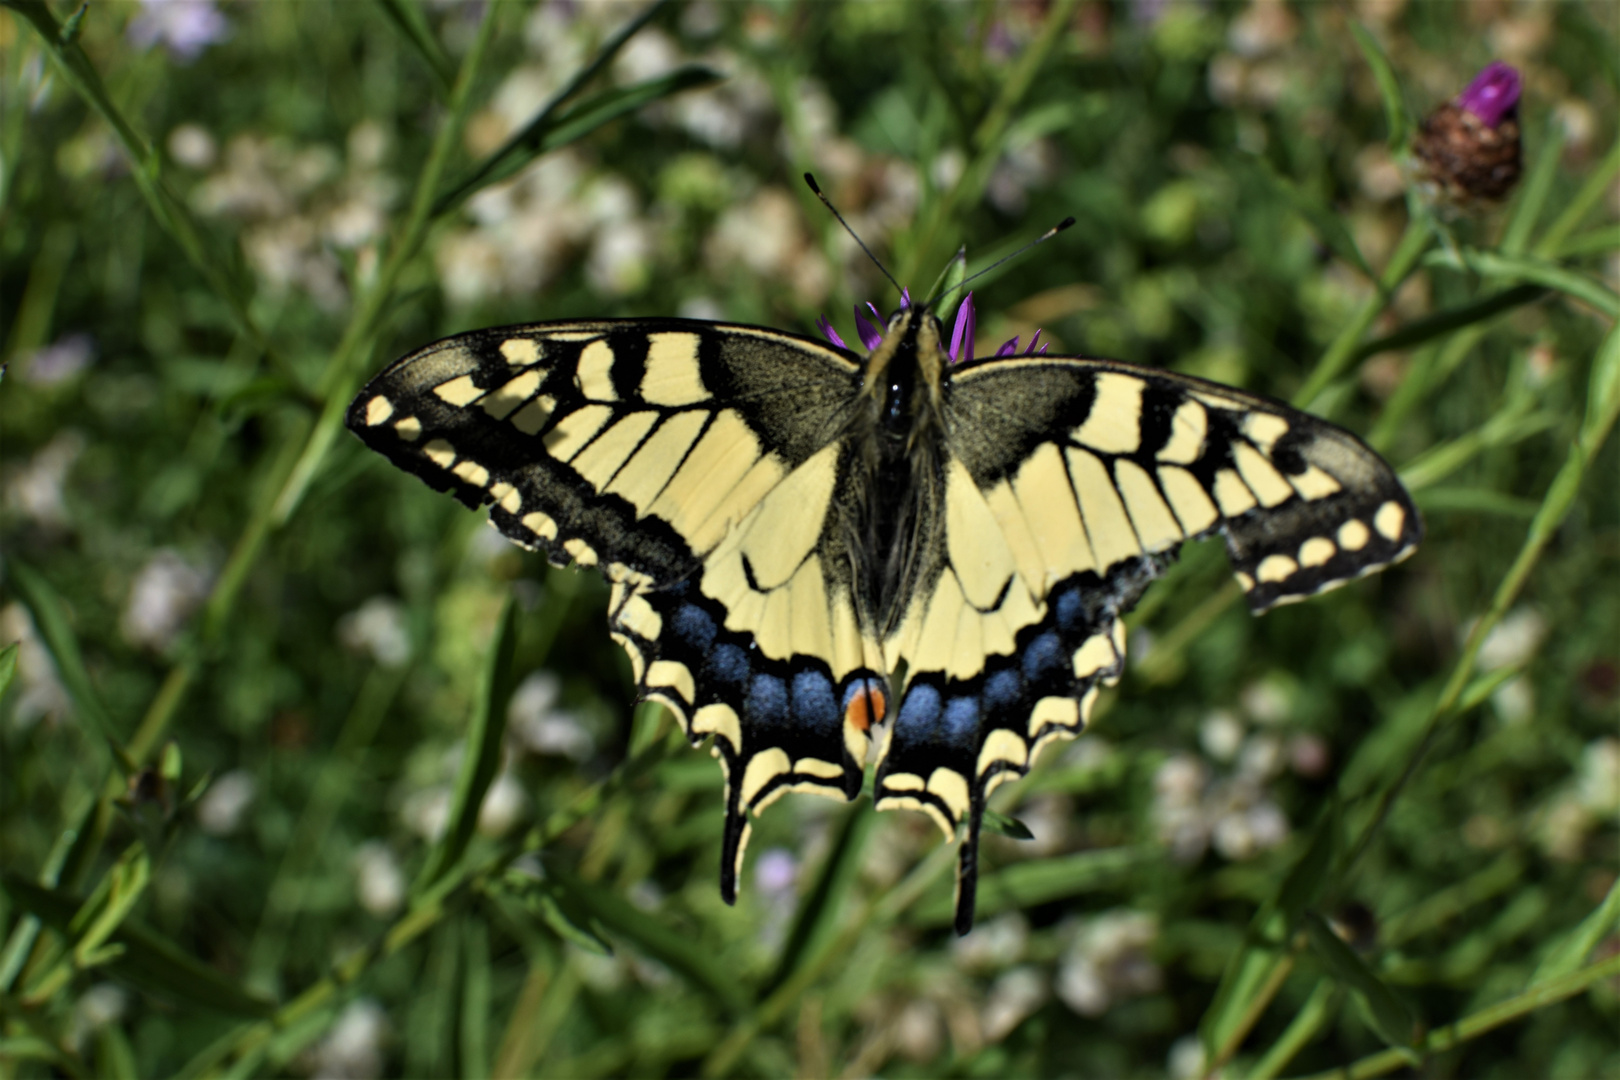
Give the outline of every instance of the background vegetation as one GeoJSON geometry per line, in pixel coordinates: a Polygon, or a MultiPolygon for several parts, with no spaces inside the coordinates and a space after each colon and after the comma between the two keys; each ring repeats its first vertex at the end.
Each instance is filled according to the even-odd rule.
{"type": "Polygon", "coordinates": [[[952,1075],[1265,1077],[1347,1067],[1356,1075],[1585,1078],[1620,1075],[1616,852],[1620,810],[1620,456],[1607,436],[1620,406],[1616,9],[1611,3],[1473,3],[695,3],[650,11],[607,3],[52,3],[6,0],[0,12],[0,478],[0,872],[0,1075],[952,1075]],[[1035,838],[990,840],[974,934],[949,933],[951,852],[925,818],[790,796],[762,819],[735,910],[717,898],[720,771],[632,695],[627,663],[606,637],[599,579],[547,567],[351,440],[338,420],[363,377],[439,335],[502,322],[680,312],[808,330],[826,312],[848,339],[853,300],[896,301],[796,178],[809,168],[904,282],[923,288],[961,242],[977,266],[1070,213],[1077,227],[977,289],[981,350],[1040,326],[1056,348],[1165,366],[1294,400],[1363,434],[1399,466],[1426,514],[1430,538],[1403,567],[1255,621],[1240,609],[1217,549],[1197,545],[1133,617],[1131,669],[1088,733],[997,797],[1035,838]],[[1409,125],[1498,57],[1522,70],[1526,176],[1506,206],[1470,218],[1432,214],[1401,169],[1409,125]]]}

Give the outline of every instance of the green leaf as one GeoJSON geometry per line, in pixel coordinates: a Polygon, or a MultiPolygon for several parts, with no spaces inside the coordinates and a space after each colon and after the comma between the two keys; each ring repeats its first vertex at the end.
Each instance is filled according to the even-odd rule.
{"type": "Polygon", "coordinates": [[[1034,839],[1034,835],[1024,823],[1016,818],[989,810],[983,812],[981,827],[987,833],[1005,836],[1014,840],[1025,841],[1034,839]]]}
{"type": "Polygon", "coordinates": [[[412,891],[419,896],[460,860],[475,832],[482,803],[499,768],[510,699],[517,683],[512,668],[516,639],[517,606],[511,595],[505,603],[490,650],[488,665],[467,733],[466,743],[445,833],[429,857],[412,891]]]}
{"type": "Polygon", "coordinates": [[[1429,265],[1440,265],[1469,270],[1487,276],[1517,277],[1563,293],[1590,305],[1610,319],[1620,319],[1620,296],[1593,277],[1532,256],[1511,256],[1476,250],[1450,251],[1441,249],[1430,252],[1423,261],[1429,265]]]}
{"type": "Polygon", "coordinates": [[[923,300],[937,296],[936,311],[948,312],[955,301],[953,294],[959,289],[966,277],[966,247],[962,246],[937,276],[923,300]]]}
{"type": "Polygon", "coordinates": [[[1483,322],[1545,297],[1548,288],[1538,285],[1520,285],[1493,293],[1471,303],[1443,310],[1409,323],[1388,335],[1365,343],[1356,349],[1355,358],[1359,360],[1384,351],[1410,349],[1427,341],[1473,324],[1483,322]]]}
{"type": "Polygon", "coordinates": [[[1363,26],[1352,20],[1349,25],[1356,42],[1372,71],[1383,101],[1389,133],[1388,144],[1396,152],[1402,151],[1416,126],[1404,98],[1400,84],[1393,67],[1376,38],[1363,26]]]}
{"type": "Polygon", "coordinates": [[[1319,240],[1339,257],[1357,268],[1370,279],[1377,281],[1378,276],[1365,259],[1348,228],[1345,217],[1301,189],[1290,179],[1278,173],[1266,159],[1257,156],[1246,159],[1254,166],[1252,172],[1259,182],[1268,187],[1275,196],[1285,202],[1308,223],[1319,240]]]}
{"type": "Polygon", "coordinates": [[[75,964],[82,969],[96,966],[97,961],[93,959],[130,914],[150,881],[150,861],[142,845],[133,845],[108,872],[105,899],[93,898],[74,920],[74,930],[83,929],[74,945],[75,964]]]}
{"type": "Polygon", "coordinates": [[[0,649],[0,695],[4,695],[13,681],[15,676],[20,643],[15,642],[0,649]]]}
{"type": "Polygon", "coordinates": [[[1565,136],[1560,124],[1549,124],[1544,130],[1545,134],[1536,156],[1519,187],[1508,221],[1497,247],[1505,255],[1514,256],[1522,254],[1527,246],[1529,238],[1550,194],[1554,180],[1561,173],[1565,136]]]}
{"type": "Polygon", "coordinates": [[[1361,958],[1328,925],[1317,913],[1307,912],[1304,917],[1304,926],[1313,951],[1335,977],[1365,1001],[1374,1030],[1391,1046],[1412,1047],[1416,1021],[1407,1008],[1361,958]]]}
{"type": "Polygon", "coordinates": [[[549,106],[434,203],[432,215],[441,216],[482,189],[513,176],[543,154],[567,146],[608,123],[653,102],[683,91],[708,86],[723,80],[722,75],[702,65],[686,65],[664,75],[631,86],[603,91],[556,116],[549,106]]]}
{"type": "Polygon", "coordinates": [[[459,1039],[459,1072],[461,1076],[476,1077],[490,1075],[491,1058],[489,1040],[489,1025],[492,1008],[492,969],[488,926],[482,918],[473,917],[461,919],[463,974],[461,991],[459,1039]]]}
{"type": "Polygon", "coordinates": [[[759,991],[759,997],[766,997],[789,978],[807,958],[816,955],[824,941],[836,928],[844,908],[843,902],[856,878],[861,856],[875,819],[869,799],[860,799],[845,810],[838,832],[823,862],[814,886],[800,904],[774,972],[759,991]]]}
{"type": "MultiPolygon", "coordinates": [[[[264,1018],[274,1013],[274,1003],[250,994],[136,919],[123,919],[111,936],[111,942],[123,948],[121,954],[106,965],[106,970],[120,979],[178,1002],[214,1012],[249,1018],[264,1018]]],[[[18,905],[58,932],[69,935],[71,922],[82,904],[70,894],[33,883],[18,875],[0,871],[0,886],[18,905]]]]}
{"type": "Polygon", "coordinates": [[[671,929],[653,916],[630,903],[616,892],[583,881],[565,869],[547,864],[547,878],[593,915],[604,926],[622,937],[644,954],[659,961],[691,982],[709,992],[729,1013],[742,1014],[755,996],[744,987],[737,969],[722,964],[711,946],[691,935],[671,929]]]}
{"type": "Polygon", "coordinates": [[[1341,843],[1342,821],[1341,809],[1336,795],[1331,796],[1315,827],[1308,847],[1278,889],[1275,903],[1290,930],[1295,926],[1304,910],[1316,902],[1323,893],[1331,879],[1331,869],[1341,843]]]}
{"type": "Polygon", "coordinates": [[[1620,224],[1595,227],[1562,243],[1557,250],[1557,258],[1571,258],[1592,255],[1606,255],[1620,250],[1620,224]]]}
{"type": "MultiPolygon", "coordinates": [[[[1060,857],[1016,863],[979,878],[976,909],[979,918],[983,919],[1001,911],[1029,907],[1089,892],[1116,887],[1138,866],[1154,857],[1146,848],[1123,847],[1090,851],[1060,857]]],[[[954,917],[954,899],[948,892],[940,889],[918,904],[907,920],[914,925],[929,927],[949,925],[954,917]]]]}
{"type": "Polygon", "coordinates": [[[376,0],[386,17],[417,52],[438,79],[442,88],[447,91],[452,87],[456,76],[455,66],[433,34],[414,0],[376,0]]]}
{"type": "Polygon", "coordinates": [[[1611,885],[1603,901],[1577,927],[1550,949],[1529,980],[1528,986],[1533,987],[1570,974],[1580,969],[1588,957],[1606,937],[1620,928],[1620,878],[1611,885]]]}
{"type": "Polygon", "coordinates": [[[127,775],[135,768],[114,732],[113,723],[92,683],[64,605],[59,595],[44,577],[20,560],[9,558],[7,567],[11,585],[29,611],[40,637],[51,655],[61,682],[72,697],[78,714],[106,745],[121,770],[127,775]]]}
{"type": "Polygon", "coordinates": [[[1198,1032],[1207,1062],[1224,1061],[1236,1047],[1227,1045],[1238,1041],[1252,1027],[1253,1019],[1250,1014],[1263,988],[1272,982],[1279,965],[1286,962],[1278,947],[1285,925],[1280,913],[1262,908],[1248,928],[1244,943],[1228,960],[1215,994],[1199,1023],[1198,1032]]]}

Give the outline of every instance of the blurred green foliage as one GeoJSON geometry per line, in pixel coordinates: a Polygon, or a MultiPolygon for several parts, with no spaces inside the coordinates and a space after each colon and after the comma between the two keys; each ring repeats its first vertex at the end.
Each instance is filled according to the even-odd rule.
{"type": "Polygon", "coordinates": [[[1620,404],[1616,7],[1610,4],[847,3],[537,4],[52,4],[6,0],[0,8],[0,574],[0,1075],[835,1075],[1270,1076],[1347,1066],[1377,1076],[1429,1055],[1432,1075],[1592,1077],[1620,1074],[1616,860],[1620,821],[1620,456],[1606,439],[1620,404]],[[818,315],[897,299],[796,179],[808,168],[904,283],[925,286],[962,242],[978,267],[1070,213],[1072,231],[976,285],[982,350],[1041,326],[1054,348],[1160,365],[1295,400],[1361,433],[1401,467],[1427,515],[1428,542],[1402,567],[1255,622],[1236,607],[1215,549],[1196,545],[1133,618],[1133,666],[1088,733],[995,800],[1034,839],[989,838],[975,933],[949,934],[951,854],[926,820],[790,796],[758,824],[738,907],[717,897],[720,771],[634,695],[594,576],[547,568],[339,431],[340,410],[369,371],[434,337],[504,321],[678,313],[809,330],[818,315]],[[1390,141],[1496,57],[1524,72],[1525,179],[1506,207],[1458,218],[1425,206],[1390,141]]]}

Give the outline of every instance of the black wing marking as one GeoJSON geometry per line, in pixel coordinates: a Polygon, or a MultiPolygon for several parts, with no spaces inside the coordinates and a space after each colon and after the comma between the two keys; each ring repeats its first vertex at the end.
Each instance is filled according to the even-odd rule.
{"type": "Polygon", "coordinates": [[[1324,591],[1408,556],[1422,537],[1419,515],[1388,465],[1350,433],[1284,405],[1194,379],[1113,362],[1042,357],[983,361],[951,371],[947,393],[942,535],[921,540],[936,563],[884,649],[889,670],[906,670],[891,740],[878,772],[877,805],[928,810],[950,836],[967,821],[959,878],[957,929],[971,927],[978,829],[988,795],[1000,782],[1026,774],[1045,742],[1081,731],[1100,686],[1115,683],[1124,669],[1123,615],[1171,561],[1183,541],[1219,532],[1254,612],[1324,591]]]}
{"type": "Polygon", "coordinates": [[[859,791],[872,713],[879,716],[886,685],[873,669],[877,645],[859,626],[846,567],[819,542],[839,471],[840,442],[861,378],[853,355],[813,341],[758,328],[668,319],[539,324],[479,331],[443,340],[403,358],[372,380],[349,409],[348,424],[373,450],[471,506],[492,504],[490,520],[504,535],[561,563],[597,566],[614,585],[609,628],[629,655],[640,692],[671,707],[694,745],[709,735],[727,778],[722,894],[731,901],[750,826],[748,820],[786,790],[808,790],[849,799],[859,791]]]}

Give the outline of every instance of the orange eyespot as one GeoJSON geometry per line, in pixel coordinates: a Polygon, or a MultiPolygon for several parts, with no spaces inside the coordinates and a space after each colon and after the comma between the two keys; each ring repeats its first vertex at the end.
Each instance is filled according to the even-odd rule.
{"type": "Polygon", "coordinates": [[[867,683],[852,692],[846,710],[846,721],[863,732],[869,731],[872,726],[882,722],[886,708],[886,699],[882,690],[872,683],[867,683]]]}

